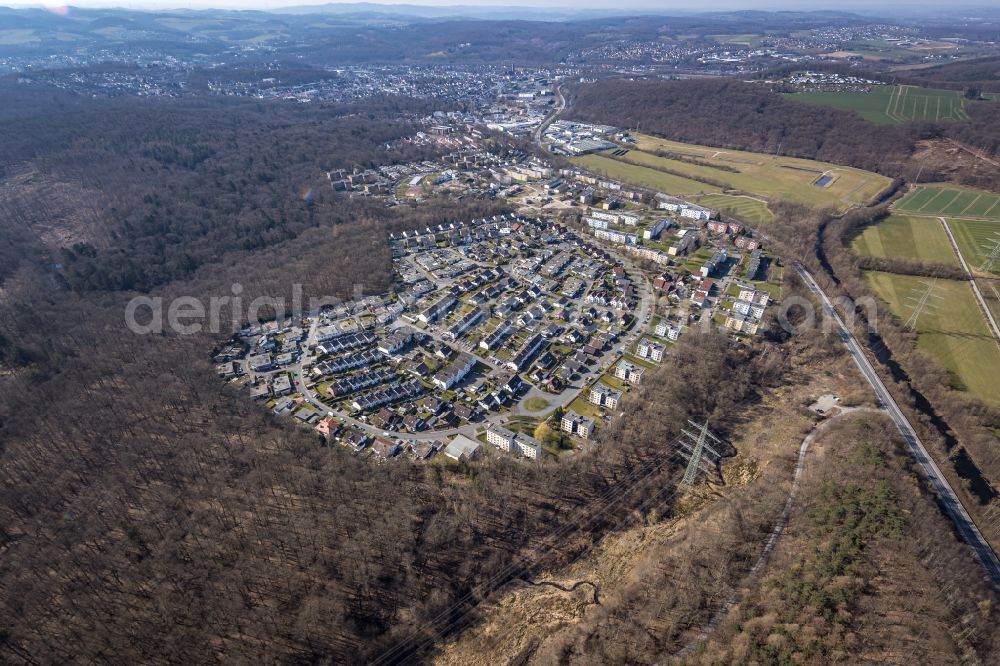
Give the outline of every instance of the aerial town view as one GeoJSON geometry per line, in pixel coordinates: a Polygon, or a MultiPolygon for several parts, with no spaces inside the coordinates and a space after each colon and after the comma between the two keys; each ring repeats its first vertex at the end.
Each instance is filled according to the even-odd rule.
{"type": "Polygon", "coordinates": [[[1000,13],[995,2],[712,0],[700,6],[637,0],[623,5],[547,0],[529,5],[321,1],[289,6],[256,0],[51,4],[0,6],[0,664],[604,665],[1000,664],[1000,13]]]}
{"type": "MultiPolygon", "coordinates": [[[[485,182],[534,217],[514,213],[389,233],[394,282],[392,291],[323,309],[293,321],[269,321],[245,327],[216,356],[221,377],[244,386],[266,407],[358,452],[383,459],[403,454],[425,460],[439,453],[456,460],[479,455],[483,443],[526,458],[579,452],[602,422],[613,417],[624,394],[662,360],[687,327],[721,328],[737,339],[756,334],[770,302],[780,294],[782,266],[773,264],[758,240],[736,220],[722,220],[717,212],[663,193],[634,189],[575,168],[557,168],[543,160],[503,158],[473,153],[462,170],[426,162],[409,169],[376,169],[360,178],[399,177],[385,186],[386,193],[419,181],[408,174],[427,169],[434,188],[455,180],[485,182]]],[[[544,135],[552,150],[578,155],[616,146],[594,137],[616,134],[625,142],[630,138],[615,128],[554,121],[544,135]]],[[[352,175],[339,174],[332,187],[352,188],[352,175]]],[[[455,138],[456,127],[438,124],[430,130],[455,138]]]]}

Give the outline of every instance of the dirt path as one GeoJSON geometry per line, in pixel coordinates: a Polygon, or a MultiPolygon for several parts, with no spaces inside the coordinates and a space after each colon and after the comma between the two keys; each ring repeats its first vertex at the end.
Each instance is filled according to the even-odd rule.
{"type": "MultiPolygon", "coordinates": [[[[741,590],[748,587],[763,569],[786,527],[799,489],[801,478],[805,468],[806,454],[817,436],[835,422],[844,416],[860,412],[877,413],[885,413],[880,409],[843,407],[839,413],[819,423],[806,435],[800,446],[793,476],[792,486],[782,510],[762,551],[739,588],[732,593],[694,639],[673,655],[673,657],[682,657],[701,646],[710,636],[718,624],[726,617],[733,606],[740,601],[742,595],[741,590]]],[[[664,656],[656,663],[663,663],[664,656]]]]}
{"type": "Polygon", "coordinates": [[[944,228],[951,244],[953,250],[958,257],[963,268],[968,277],[972,290],[980,308],[987,322],[992,334],[998,345],[1000,345],[1000,329],[993,315],[981,293],[970,268],[960,250],[945,217],[938,217],[944,228]]]}

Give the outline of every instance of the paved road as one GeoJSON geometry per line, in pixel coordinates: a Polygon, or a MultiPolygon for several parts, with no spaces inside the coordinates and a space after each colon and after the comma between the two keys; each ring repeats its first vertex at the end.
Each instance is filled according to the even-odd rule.
{"type": "Polygon", "coordinates": [[[967,512],[947,480],[927,451],[914,430],[883,383],[857,341],[844,324],[827,296],[804,267],[796,261],[793,266],[810,290],[821,299],[824,311],[838,327],[840,337],[858,367],[875,392],[878,399],[893,420],[915,459],[938,496],[940,503],[962,538],[970,547],[994,585],[1000,588],[1000,561],[967,512]]]}
{"type": "MultiPolygon", "coordinates": [[[[618,343],[600,357],[600,362],[577,382],[558,394],[545,393],[529,382],[530,389],[509,412],[486,415],[483,421],[449,429],[428,430],[416,433],[392,432],[392,437],[404,441],[433,441],[461,434],[474,438],[477,429],[491,423],[501,425],[514,415],[546,413],[557,407],[565,407],[618,360],[630,344],[636,341],[646,327],[645,319],[651,308],[652,292],[651,282],[627,257],[618,255],[611,251],[625,266],[633,278],[640,276],[642,281],[636,283],[640,301],[635,313],[636,322],[630,335],[622,335],[618,343]],[[549,402],[543,412],[531,413],[522,408],[526,400],[535,396],[543,398],[549,402]]],[[[346,424],[374,436],[380,436],[383,430],[352,417],[328,404],[307,385],[309,378],[304,366],[313,358],[304,351],[294,369],[296,383],[294,387],[303,397],[306,402],[324,414],[332,414],[346,424]]],[[[311,324],[302,349],[307,349],[316,344],[319,321],[319,312],[309,313],[311,324]]],[[[424,332],[439,340],[441,336],[435,331],[429,329],[424,332]]],[[[492,368],[497,367],[493,362],[476,357],[492,368]]],[[[403,323],[397,321],[391,328],[399,327],[403,323]]]]}
{"type": "Polygon", "coordinates": [[[545,130],[566,107],[566,101],[561,89],[562,88],[557,88],[557,92],[560,101],[558,107],[554,109],[552,113],[538,126],[534,132],[533,139],[536,144],[540,146],[543,146],[542,137],[545,130]]]}
{"type": "Polygon", "coordinates": [[[958,257],[964,270],[968,277],[973,292],[985,317],[993,335],[999,345],[1000,343],[1000,330],[994,317],[983,297],[975,280],[972,272],[959,248],[948,223],[944,217],[938,217],[943,226],[948,236],[954,252],[958,257]]]}

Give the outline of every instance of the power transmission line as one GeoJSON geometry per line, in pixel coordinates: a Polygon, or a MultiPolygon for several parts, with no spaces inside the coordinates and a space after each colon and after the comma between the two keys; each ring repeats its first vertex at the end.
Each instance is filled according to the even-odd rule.
{"type": "Polygon", "coordinates": [[[988,253],[986,257],[979,267],[979,270],[983,272],[992,272],[992,271],[997,260],[1000,259],[1000,237],[997,237],[992,240],[993,244],[991,248],[988,246],[984,246],[984,249],[988,249],[988,253]]]}
{"type": "Polygon", "coordinates": [[[908,330],[915,330],[922,312],[927,308],[934,291],[937,285],[937,280],[933,280],[925,283],[926,287],[917,298],[910,297],[909,300],[915,300],[916,303],[913,311],[904,326],[908,330]]]}

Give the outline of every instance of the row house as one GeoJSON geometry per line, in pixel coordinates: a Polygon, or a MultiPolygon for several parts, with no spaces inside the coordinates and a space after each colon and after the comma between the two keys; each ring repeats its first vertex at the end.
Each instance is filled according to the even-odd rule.
{"type": "Polygon", "coordinates": [[[468,330],[479,323],[484,318],[484,312],[480,307],[475,307],[463,316],[441,336],[446,340],[454,341],[460,337],[468,330]]]}
{"type": "Polygon", "coordinates": [[[412,397],[424,391],[423,386],[419,381],[411,380],[394,386],[357,396],[352,404],[355,411],[366,411],[396,401],[412,397]]]}
{"type": "Polygon", "coordinates": [[[448,390],[464,378],[472,369],[475,365],[476,361],[472,355],[460,353],[452,364],[447,368],[440,371],[434,376],[433,383],[440,388],[444,390],[448,390]]]}

